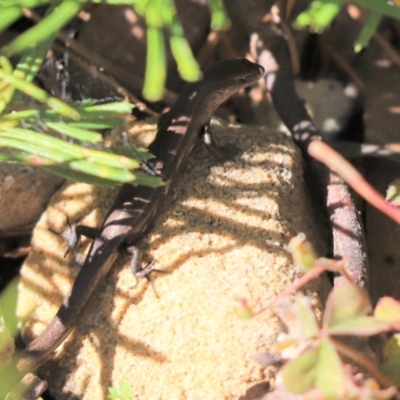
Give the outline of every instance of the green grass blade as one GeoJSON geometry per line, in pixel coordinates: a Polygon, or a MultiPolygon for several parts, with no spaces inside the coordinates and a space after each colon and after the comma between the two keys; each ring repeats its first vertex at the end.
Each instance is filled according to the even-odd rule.
{"type": "Polygon", "coordinates": [[[108,151],[114,154],[118,154],[124,156],[140,161],[146,161],[151,158],[153,158],[153,154],[152,156],[145,148],[139,147],[132,148],[128,147],[122,148],[116,148],[110,147],[112,148],[106,148],[102,150],[104,151],[108,151]]]}
{"type": "Polygon", "coordinates": [[[61,29],[79,12],[86,2],[82,0],[64,0],[46,17],[39,23],[20,35],[8,45],[1,50],[1,53],[8,56],[18,53],[26,49],[33,44],[39,43],[56,33],[61,29]]]}
{"type": "MultiPolygon", "coordinates": [[[[108,153],[93,149],[83,148],[75,144],[69,143],[57,138],[52,137],[48,135],[21,128],[11,128],[0,133],[0,140],[3,141],[7,140],[8,146],[12,145],[14,149],[24,150],[55,161],[59,163],[68,162],[74,160],[87,160],[92,163],[122,169],[131,169],[138,168],[139,162],[122,155],[108,153]]],[[[0,145],[5,146],[1,141],[0,145]]]]}
{"type": "Polygon", "coordinates": [[[312,32],[320,33],[326,29],[331,23],[343,6],[345,1],[346,0],[314,0],[307,9],[298,16],[294,24],[297,29],[301,29],[309,27],[312,32]]]}
{"type": "Polygon", "coordinates": [[[138,185],[142,185],[152,187],[156,187],[164,185],[164,183],[161,178],[153,176],[150,176],[145,173],[141,172],[135,172],[135,175],[136,179],[134,183],[138,185]]]}
{"type": "Polygon", "coordinates": [[[11,161],[24,163],[36,166],[51,165],[54,163],[49,160],[39,158],[38,156],[23,152],[24,151],[18,152],[1,152],[0,150],[0,162],[7,162],[11,161]]]}
{"type": "Polygon", "coordinates": [[[374,33],[378,27],[381,20],[382,14],[380,13],[373,12],[370,16],[367,21],[364,25],[362,30],[359,36],[356,41],[355,46],[355,52],[359,52],[366,47],[369,43],[374,33]]]}
{"type": "Polygon", "coordinates": [[[2,32],[3,31],[19,18],[22,16],[22,10],[21,8],[16,6],[6,7],[2,6],[4,7],[0,10],[0,32],[2,32]]]}
{"type": "Polygon", "coordinates": [[[92,143],[99,143],[102,139],[102,135],[98,133],[83,129],[71,126],[66,123],[60,122],[46,122],[45,125],[51,129],[57,132],[65,135],[69,137],[77,139],[81,141],[92,143]]]}
{"type": "Polygon", "coordinates": [[[68,167],[75,171],[81,172],[86,174],[96,176],[100,178],[122,182],[131,182],[135,180],[135,175],[127,170],[116,168],[103,164],[99,164],[95,162],[89,162],[85,160],[79,160],[75,161],[68,162],[68,167]]]}
{"type": "Polygon", "coordinates": [[[31,143],[27,143],[11,137],[4,137],[3,134],[0,134],[0,147],[6,148],[14,150],[19,150],[23,152],[27,152],[35,155],[35,165],[40,164],[42,159],[44,164],[49,164],[62,163],[68,160],[63,153],[61,154],[48,149],[39,144],[31,143]]]}
{"type": "Polygon", "coordinates": [[[124,122],[122,118],[116,119],[118,118],[113,118],[115,119],[91,120],[87,120],[76,122],[71,122],[70,121],[69,126],[84,129],[97,130],[102,129],[106,129],[116,127],[122,125],[124,122]]]}
{"type": "Polygon", "coordinates": [[[164,42],[163,33],[161,29],[152,27],[147,27],[147,55],[145,79],[143,92],[143,96],[150,101],[156,101],[162,99],[162,92],[165,84],[166,76],[166,64],[164,42]]]}
{"type": "Polygon", "coordinates": [[[170,44],[172,53],[178,65],[178,70],[182,78],[187,81],[192,82],[199,80],[202,76],[201,71],[194,57],[188,42],[185,37],[181,36],[172,36],[170,39],[170,44]]]}
{"type": "Polygon", "coordinates": [[[389,4],[384,0],[354,0],[355,3],[361,6],[368,8],[371,12],[378,13],[397,19],[400,19],[400,9],[398,6],[389,4]]]}
{"type": "Polygon", "coordinates": [[[230,21],[227,14],[224,4],[222,0],[208,0],[208,4],[211,11],[211,28],[214,30],[224,30],[228,29],[230,25],[230,21]]]}
{"type": "Polygon", "coordinates": [[[89,114],[92,112],[115,113],[120,114],[127,114],[131,113],[133,108],[134,108],[134,105],[128,102],[124,101],[119,101],[121,102],[106,103],[108,104],[93,105],[84,107],[82,111],[89,114]]]}
{"type": "Polygon", "coordinates": [[[52,166],[50,167],[43,167],[43,169],[54,174],[64,178],[93,185],[99,186],[110,187],[114,187],[120,183],[115,181],[100,178],[92,175],[90,175],[76,171],[71,170],[71,169],[60,166],[52,166]]]}
{"type": "Polygon", "coordinates": [[[60,100],[56,98],[51,96],[43,90],[32,84],[16,77],[10,74],[5,72],[4,70],[0,70],[0,80],[3,80],[22,92],[31,97],[43,103],[45,103],[51,108],[58,111],[62,115],[69,117],[73,119],[79,119],[80,117],[79,113],[68,105],[60,100]]]}

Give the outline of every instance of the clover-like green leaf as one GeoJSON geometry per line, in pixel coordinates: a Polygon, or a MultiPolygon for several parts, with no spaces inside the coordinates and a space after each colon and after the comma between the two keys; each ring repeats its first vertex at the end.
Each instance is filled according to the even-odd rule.
{"type": "Polygon", "coordinates": [[[301,394],[305,393],[314,387],[316,381],[318,360],[319,358],[319,346],[309,348],[306,350],[295,359],[288,362],[284,365],[281,371],[284,386],[290,391],[296,394],[301,394]]]}
{"type": "Polygon", "coordinates": [[[319,349],[319,357],[316,369],[316,386],[324,396],[325,400],[332,400],[341,399],[345,390],[345,376],[341,360],[333,344],[327,339],[325,339],[320,342],[319,349]]]}
{"type": "Polygon", "coordinates": [[[365,315],[371,310],[368,296],[365,290],[354,284],[348,281],[344,281],[340,286],[334,287],[327,300],[323,324],[324,327],[333,327],[338,325],[365,315]]]}

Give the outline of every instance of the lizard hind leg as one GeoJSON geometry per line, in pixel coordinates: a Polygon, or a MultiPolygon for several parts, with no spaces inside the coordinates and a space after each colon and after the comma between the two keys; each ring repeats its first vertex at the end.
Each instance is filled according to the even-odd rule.
{"type": "Polygon", "coordinates": [[[150,278],[150,276],[153,272],[162,273],[170,273],[167,271],[161,270],[154,268],[155,264],[156,264],[157,260],[155,259],[149,263],[143,268],[142,265],[142,256],[141,252],[137,247],[133,246],[126,247],[126,251],[131,255],[130,268],[132,272],[136,279],[136,283],[132,287],[132,288],[136,286],[142,278],[146,278],[150,284],[157,298],[158,297],[157,293],[154,287],[153,283],[150,278]]]}
{"type": "Polygon", "coordinates": [[[82,225],[72,224],[67,216],[66,223],[67,227],[66,228],[66,232],[64,233],[57,232],[52,229],[50,229],[51,232],[61,237],[66,241],[68,247],[64,255],[64,259],[68,255],[71,250],[76,250],[80,242],[81,236],[85,236],[93,240],[99,229],[82,225]]]}

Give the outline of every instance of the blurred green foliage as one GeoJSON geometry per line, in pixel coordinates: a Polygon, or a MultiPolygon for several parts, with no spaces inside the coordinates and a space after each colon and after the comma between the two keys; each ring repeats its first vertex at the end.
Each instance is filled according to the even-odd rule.
{"type": "MultiPolygon", "coordinates": [[[[125,116],[131,112],[133,106],[125,102],[97,106],[90,102],[67,104],[52,96],[32,83],[51,46],[59,31],[69,23],[88,2],[84,0],[0,0],[0,32],[8,28],[22,16],[26,7],[32,9],[39,6],[49,6],[41,21],[21,34],[0,49],[0,161],[18,161],[42,167],[61,176],[94,184],[113,186],[120,182],[128,182],[153,186],[161,184],[161,178],[148,176],[136,170],[140,162],[150,158],[144,149],[126,150],[122,156],[116,149],[112,150],[104,148],[100,142],[101,136],[94,130],[111,128],[123,124],[125,116]],[[24,94],[38,101],[38,105],[22,106],[19,102],[24,94]],[[8,58],[16,55],[20,57],[14,69],[8,58]],[[69,142],[58,138],[68,137],[69,142]]],[[[166,79],[165,34],[168,34],[169,44],[182,78],[188,81],[194,81],[201,78],[201,73],[185,37],[173,0],[106,0],[107,4],[132,6],[138,14],[144,17],[147,25],[147,66],[143,91],[143,96],[152,102],[161,98],[166,79]]],[[[222,0],[208,0],[211,13],[211,22],[213,29],[225,29],[229,24],[222,0]]],[[[94,3],[105,3],[100,0],[95,0],[94,3]]]]}
{"type": "MultiPolygon", "coordinates": [[[[314,0],[307,9],[298,16],[295,22],[294,26],[299,29],[308,27],[312,32],[320,33],[329,27],[337,15],[344,6],[350,4],[345,0],[314,0]]],[[[400,20],[400,8],[394,4],[390,4],[385,0],[352,0],[354,4],[362,7],[370,11],[370,15],[365,22],[361,32],[355,43],[355,51],[359,52],[368,45],[381,20],[382,16],[386,16],[400,20]]]]}

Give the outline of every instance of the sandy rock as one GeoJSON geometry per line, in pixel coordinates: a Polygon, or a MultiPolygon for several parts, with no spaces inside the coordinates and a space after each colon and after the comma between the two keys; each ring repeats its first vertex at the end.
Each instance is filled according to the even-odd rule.
{"type": "MultiPolygon", "coordinates": [[[[282,327],[271,311],[250,320],[241,320],[232,313],[234,299],[245,296],[252,307],[258,308],[289,285],[298,275],[285,248],[290,238],[303,230],[316,245],[320,241],[320,228],[313,222],[313,214],[304,189],[301,158],[291,139],[279,132],[271,132],[265,127],[249,127],[215,122],[213,128],[214,136],[218,144],[239,150],[237,155],[225,163],[215,161],[204,148],[197,148],[176,188],[175,195],[169,198],[157,218],[152,229],[138,244],[149,259],[157,258],[157,267],[170,273],[154,274],[152,278],[158,297],[144,279],[134,288],[135,281],[128,267],[129,258],[122,256],[96,293],[75,329],[49,362],[39,370],[49,382],[49,391],[59,399],[106,399],[108,387],[127,381],[132,389],[132,399],[236,399],[253,383],[273,377],[273,370],[261,366],[252,359],[252,355],[268,349],[282,327]]],[[[65,231],[66,214],[71,220],[93,226],[99,226],[117,191],[69,183],[55,195],[35,230],[33,240],[33,251],[23,267],[18,310],[21,317],[31,314],[23,335],[30,339],[40,333],[55,313],[78,271],[78,267],[69,267],[63,256],[66,249],[65,242],[48,230],[65,231]]],[[[317,306],[318,301],[315,289],[311,287],[308,292],[317,306]]],[[[84,240],[79,251],[86,252],[90,241],[84,240]]],[[[140,124],[136,130],[148,132],[153,129],[140,124]]]]}
{"type": "Polygon", "coordinates": [[[55,191],[62,183],[63,179],[38,168],[15,163],[11,164],[2,164],[0,171],[0,230],[7,232],[13,228],[37,221],[44,210],[50,198],[55,191]]]}

